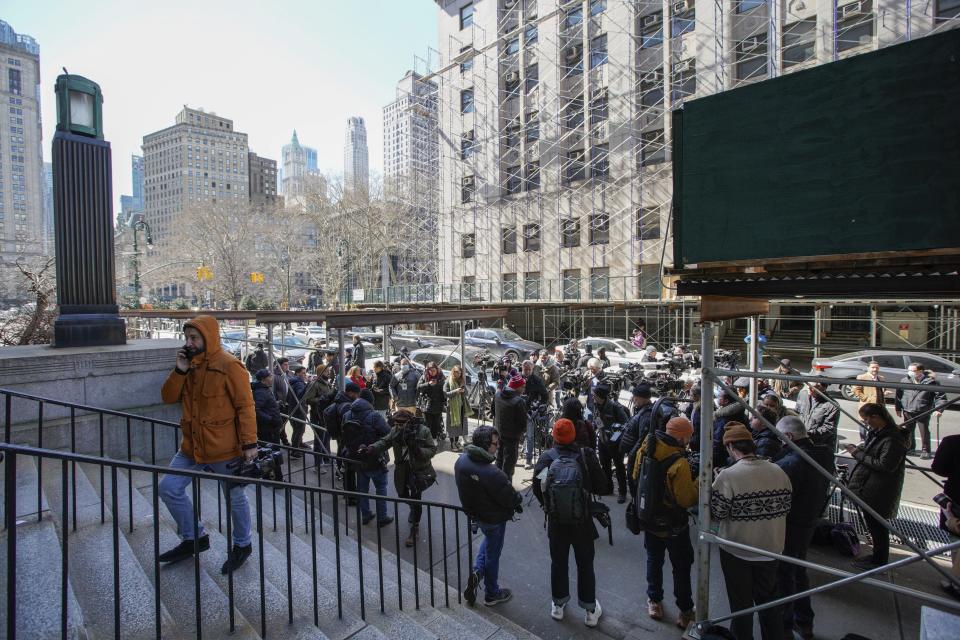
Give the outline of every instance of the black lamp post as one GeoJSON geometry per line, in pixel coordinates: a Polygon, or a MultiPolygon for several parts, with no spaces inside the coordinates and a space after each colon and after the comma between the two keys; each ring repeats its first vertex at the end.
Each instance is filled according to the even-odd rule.
{"type": "Polygon", "coordinates": [[[152,231],[148,223],[144,220],[143,221],[142,214],[132,226],[133,231],[134,273],[135,308],[140,308],[141,304],[142,285],[140,278],[140,257],[138,243],[138,232],[142,230],[146,232],[146,242],[148,247],[153,247],[152,231]]]}
{"type": "Polygon", "coordinates": [[[103,139],[102,114],[102,94],[97,84],[83,77],[64,73],[56,80],[57,124],[52,147],[58,313],[54,326],[53,347],[94,346],[126,343],[125,326],[116,303],[112,199],[112,165],[110,144],[103,139]]]}

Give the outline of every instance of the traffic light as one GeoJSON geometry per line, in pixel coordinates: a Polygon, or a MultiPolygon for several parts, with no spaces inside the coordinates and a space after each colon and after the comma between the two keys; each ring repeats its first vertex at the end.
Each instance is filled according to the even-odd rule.
{"type": "Polygon", "coordinates": [[[202,265],[197,268],[196,273],[196,277],[198,281],[208,281],[213,279],[213,273],[209,266],[202,265]]]}
{"type": "Polygon", "coordinates": [[[253,283],[264,283],[264,274],[261,272],[251,272],[250,277],[250,281],[253,283]]]}

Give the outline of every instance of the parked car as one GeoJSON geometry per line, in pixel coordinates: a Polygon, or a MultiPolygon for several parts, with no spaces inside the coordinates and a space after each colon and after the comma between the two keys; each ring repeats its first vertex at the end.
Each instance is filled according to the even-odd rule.
{"type": "MultiPolygon", "coordinates": [[[[364,369],[367,373],[373,370],[373,366],[376,361],[383,361],[384,354],[380,347],[374,344],[367,342],[361,342],[364,348],[364,369]]],[[[348,361],[351,357],[353,346],[352,342],[345,345],[344,352],[348,361]]]]}
{"type": "MultiPolygon", "coordinates": [[[[934,375],[938,384],[957,387],[960,394],[960,364],[932,354],[916,351],[902,351],[869,349],[853,352],[827,358],[818,358],[813,360],[809,374],[845,380],[851,382],[838,384],[841,395],[848,400],[857,400],[852,391],[856,377],[866,371],[869,362],[877,361],[880,366],[880,374],[887,382],[900,382],[907,374],[907,368],[910,363],[916,362],[934,375]]],[[[895,389],[885,389],[886,397],[891,398],[895,393],[895,389]]],[[[948,399],[953,399],[958,394],[948,394],[948,399]]]]}
{"type": "Polygon", "coordinates": [[[243,346],[245,338],[245,332],[242,330],[232,330],[221,332],[221,347],[228,352],[239,359],[243,350],[243,346]]]}
{"type": "MultiPolygon", "coordinates": [[[[354,327],[344,333],[351,341],[354,335],[359,335],[362,342],[375,343],[373,344],[382,345],[382,333],[374,330],[372,327],[354,327]]],[[[330,339],[335,342],[335,331],[334,334],[330,339]]]]}
{"type": "MultiPolygon", "coordinates": [[[[586,337],[577,341],[582,355],[589,344],[594,355],[602,348],[606,349],[606,355],[610,362],[610,368],[615,369],[627,367],[641,363],[641,358],[645,351],[637,347],[627,340],[615,338],[597,337],[586,337]]],[[[658,352],[658,359],[653,362],[642,362],[643,371],[650,371],[669,370],[671,362],[658,352]]],[[[566,345],[557,345],[555,349],[557,358],[562,359],[566,345]]]]}
{"type": "MultiPolygon", "coordinates": [[[[302,364],[306,361],[308,355],[313,349],[303,338],[297,335],[289,334],[285,334],[282,339],[279,335],[275,335],[272,342],[274,358],[286,357],[292,367],[302,364]]],[[[257,336],[250,335],[250,341],[242,349],[242,354],[245,359],[248,350],[255,348],[257,336]]],[[[259,339],[266,344],[266,337],[259,339]]]]}
{"type": "MultiPolygon", "coordinates": [[[[410,358],[413,366],[422,372],[428,362],[433,361],[437,363],[446,378],[454,366],[461,364],[459,344],[445,347],[433,347],[417,350],[411,353],[410,358]]],[[[479,378],[479,374],[473,363],[476,355],[483,352],[481,348],[466,346],[464,354],[467,361],[464,370],[467,382],[468,394],[472,395],[479,378]]],[[[492,394],[496,394],[496,384],[492,377],[492,372],[487,369],[487,384],[492,394]]],[[[476,403],[473,403],[476,410],[476,403]]]]}
{"type": "Polygon", "coordinates": [[[321,346],[325,344],[327,339],[327,333],[325,327],[314,325],[306,325],[293,328],[293,333],[303,338],[312,346],[321,346]]]}
{"type": "Polygon", "coordinates": [[[395,333],[391,335],[391,345],[393,353],[397,353],[404,348],[411,352],[417,349],[456,344],[456,341],[441,337],[408,333],[395,333]]]}
{"type": "Polygon", "coordinates": [[[515,362],[528,358],[532,352],[544,349],[544,345],[524,339],[511,330],[503,328],[480,328],[467,330],[464,335],[466,345],[486,349],[496,357],[506,357],[515,362]]]}

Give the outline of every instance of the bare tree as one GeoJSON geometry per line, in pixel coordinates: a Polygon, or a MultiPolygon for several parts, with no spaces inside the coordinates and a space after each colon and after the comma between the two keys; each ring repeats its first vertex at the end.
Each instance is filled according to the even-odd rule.
{"type": "Polygon", "coordinates": [[[32,298],[32,302],[8,311],[0,324],[0,344],[9,345],[46,344],[52,341],[53,325],[56,315],[56,309],[53,303],[56,289],[54,265],[55,261],[53,257],[31,259],[19,258],[15,264],[19,278],[15,287],[32,298]]]}

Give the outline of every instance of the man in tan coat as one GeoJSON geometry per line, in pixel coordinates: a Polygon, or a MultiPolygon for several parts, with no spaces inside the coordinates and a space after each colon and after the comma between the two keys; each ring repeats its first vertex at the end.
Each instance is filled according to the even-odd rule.
{"type": "MultiPolygon", "coordinates": [[[[235,472],[227,466],[243,458],[249,461],[257,457],[257,438],[255,408],[248,374],[242,363],[221,348],[218,324],[213,317],[200,315],[183,325],[186,343],[177,353],[176,365],[160,390],[164,403],[182,403],[181,427],[182,439],[179,450],[170,463],[171,469],[201,470],[230,475],[235,472]]],[[[191,483],[191,476],[168,474],[159,482],[159,495],[177,523],[182,543],[159,556],[159,562],[173,563],[209,549],[209,539],[200,523],[194,521],[194,507],[185,490],[191,483]]],[[[221,569],[225,575],[240,567],[252,552],[250,510],[242,485],[227,483],[223,490],[230,493],[231,503],[233,547],[221,569]]]]}
{"type": "MultiPolygon", "coordinates": [[[[882,388],[870,386],[857,385],[852,388],[853,395],[858,398],[859,402],[858,409],[867,403],[884,404],[884,392],[882,388]]],[[[871,361],[868,366],[866,373],[857,376],[857,380],[866,380],[878,382],[882,382],[886,379],[879,374],[880,367],[879,363],[875,361],[871,361]]]]}

